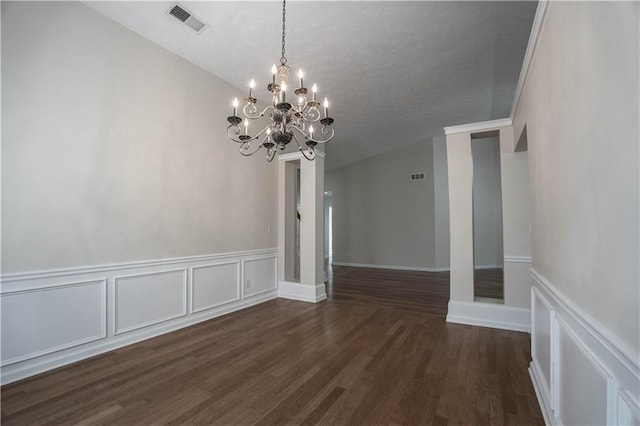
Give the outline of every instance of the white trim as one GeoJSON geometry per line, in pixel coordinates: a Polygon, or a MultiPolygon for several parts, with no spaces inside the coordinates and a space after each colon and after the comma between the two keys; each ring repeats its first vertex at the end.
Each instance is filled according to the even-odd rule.
{"type": "Polygon", "coordinates": [[[114,302],[114,327],[113,334],[117,335],[130,332],[139,329],[155,325],[164,322],[183,317],[188,314],[187,301],[187,293],[189,286],[187,278],[188,273],[186,268],[179,268],[177,269],[149,272],[130,275],[120,276],[114,278],[114,293],[115,297],[114,302]],[[182,272],[183,281],[182,282],[183,295],[182,308],[182,312],[181,312],[164,317],[141,323],[129,327],[121,328],[119,327],[118,318],[118,292],[120,281],[139,277],[165,274],[174,272],[182,272]]]}
{"type": "Polygon", "coordinates": [[[554,424],[551,420],[555,418],[548,402],[548,396],[546,392],[544,392],[544,378],[537,364],[532,361],[531,362],[528,370],[543,416],[545,424],[550,425],[554,424]]]}
{"type": "Polygon", "coordinates": [[[277,298],[277,292],[273,289],[270,293],[266,293],[206,311],[161,324],[156,327],[140,329],[112,339],[102,340],[97,344],[80,346],[70,351],[57,353],[38,362],[23,365],[15,364],[2,369],[1,381],[3,385],[81,360],[139,342],[211,319],[277,298]]]}
{"type": "Polygon", "coordinates": [[[19,281],[30,280],[41,278],[49,278],[65,276],[91,274],[117,270],[152,267],[179,263],[209,261],[235,257],[277,253],[278,248],[263,249],[243,251],[182,257],[161,259],[118,263],[76,267],[20,272],[5,274],[0,277],[0,283],[5,284],[19,281]]]}
{"type": "Polygon", "coordinates": [[[541,29],[546,13],[548,2],[548,0],[539,0],[532,26],[523,62],[521,69],[512,104],[512,107],[509,118],[513,120],[519,107],[521,98],[535,52],[541,29]]]}
{"type": "Polygon", "coordinates": [[[243,287],[240,280],[241,274],[241,261],[231,261],[229,262],[225,262],[195,266],[189,269],[190,278],[189,281],[189,313],[196,313],[208,310],[220,306],[240,300],[243,297],[241,289],[243,287]],[[236,265],[236,297],[232,299],[215,302],[211,304],[203,306],[197,309],[194,308],[195,303],[194,288],[194,271],[198,269],[211,268],[222,266],[226,266],[228,265],[236,265]]]}
{"type": "MultiPolygon", "coordinates": [[[[534,282],[531,296],[537,298],[547,305],[550,317],[549,330],[533,330],[532,343],[538,338],[549,338],[550,356],[550,386],[548,391],[539,385],[536,391],[539,403],[544,412],[547,400],[552,419],[545,418],[548,424],[561,424],[562,407],[561,380],[561,351],[560,344],[561,334],[572,341],[591,365],[595,373],[599,374],[606,383],[606,395],[600,395],[606,404],[606,420],[608,424],[623,424],[631,417],[640,419],[640,357],[616,336],[576,305],[537,271],[531,267],[530,272],[534,282]],[[621,398],[625,399],[625,407],[619,407],[621,398]]],[[[532,349],[532,361],[529,369],[534,373],[541,368],[535,356],[536,351],[532,349]]]]}
{"type": "MultiPolygon", "coordinates": [[[[302,153],[298,151],[295,152],[294,152],[283,154],[279,154],[278,156],[278,160],[281,161],[289,161],[301,159],[306,159],[302,153]]],[[[326,154],[322,151],[316,150],[315,155],[316,153],[316,157],[325,158],[326,154]]]]}
{"type": "Polygon", "coordinates": [[[476,265],[475,264],[474,269],[478,270],[491,269],[503,269],[504,266],[502,265],[476,265]]]}
{"type": "Polygon", "coordinates": [[[250,297],[265,293],[270,291],[277,290],[278,284],[277,273],[278,275],[277,255],[270,256],[254,257],[250,258],[241,260],[242,265],[241,270],[243,271],[243,275],[241,283],[241,287],[243,288],[243,297],[250,297]],[[274,264],[274,272],[273,279],[274,287],[261,290],[257,291],[247,292],[246,284],[246,280],[244,276],[244,272],[246,269],[246,264],[252,262],[264,260],[269,260],[273,258],[274,264]]]}
{"type": "Polygon", "coordinates": [[[480,122],[464,124],[460,125],[445,127],[443,128],[446,136],[447,135],[459,133],[474,132],[478,132],[496,129],[504,127],[508,127],[512,125],[512,118],[502,118],[504,119],[499,119],[480,122]]]}
{"type": "Polygon", "coordinates": [[[384,265],[372,264],[354,263],[346,262],[339,262],[333,261],[331,265],[340,266],[354,267],[371,268],[381,269],[398,270],[415,271],[434,272],[446,272],[451,269],[448,267],[440,267],[436,268],[432,267],[423,267],[401,266],[384,265]]]}
{"type": "Polygon", "coordinates": [[[327,299],[326,288],[324,283],[313,286],[314,285],[295,283],[297,282],[280,281],[278,287],[278,297],[294,300],[316,303],[327,299]]]}
{"type": "Polygon", "coordinates": [[[450,300],[448,306],[447,322],[480,326],[501,329],[526,332],[530,332],[531,322],[531,313],[530,309],[507,306],[489,303],[469,302],[463,302],[450,300]]]}
{"type": "Polygon", "coordinates": [[[0,295],[0,299],[9,296],[35,292],[52,291],[65,288],[85,286],[98,284],[101,286],[100,317],[101,325],[99,334],[81,339],[68,342],[61,345],[44,349],[9,359],[0,362],[1,367],[7,366],[60,351],[107,338],[107,279],[99,279],[91,281],[68,283],[64,284],[18,290],[4,293],[0,295]]]}
{"type": "Polygon", "coordinates": [[[504,256],[504,263],[531,263],[532,261],[532,257],[530,256],[504,256]]]}
{"type": "Polygon", "coordinates": [[[551,296],[554,301],[562,306],[566,312],[594,338],[608,350],[633,373],[638,382],[640,382],[640,365],[639,356],[625,343],[580,308],[538,272],[534,268],[530,268],[530,272],[536,283],[546,291],[551,296]]]}
{"type": "Polygon", "coordinates": [[[11,359],[12,365],[3,365],[0,371],[0,381],[5,384],[93,356],[191,325],[278,297],[276,267],[273,276],[265,277],[272,288],[258,295],[247,295],[240,291],[241,299],[198,312],[192,312],[191,296],[193,281],[192,268],[231,263],[240,265],[240,282],[243,282],[245,261],[265,259],[277,259],[278,249],[267,249],[209,255],[203,255],[179,258],[105,265],[16,273],[4,276],[0,294],[4,304],[12,295],[33,292],[50,290],[89,283],[99,283],[104,287],[101,317],[103,334],[90,339],[71,342],[73,344],[52,348],[28,356],[29,359],[11,359]],[[126,278],[167,273],[176,271],[182,274],[182,293],[179,297],[182,305],[182,311],[178,317],[155,319],[153,323],[137,324],[134,328],[118,329],[116,322],[117,281],[126,278]],[[78,276],[73,280],[69,280],[68,276],[78,276]]]}

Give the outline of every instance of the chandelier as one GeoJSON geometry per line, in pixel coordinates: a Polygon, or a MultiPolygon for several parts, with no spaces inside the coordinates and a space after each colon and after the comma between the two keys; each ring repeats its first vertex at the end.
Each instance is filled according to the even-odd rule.
{"type": "Polygon", "coordinates": [[[240,153],[245,156],[253,155],[263,147],[266,151],[267,161],[271,162],[278,150],[284,150],[293,139],[301,152],[307,160],[315,160],[317,145],[330,141],[334,136],[335,132],[331,125],[334,120],[329,116],[328,99],[324,98],[322,115],[319,109],[320,104],[317,100],[317,84],[312,85],[310,98],[308,89],[304,85],[302,69],[298,74],[298,86],[288,98],[287,93],[289,82],[290,68],[286,65],[285,46],[286,0],[283,0],[282,15],[282,53],[279,66],[273,65],[271,82],[266,86],[271,98],[270,104],[260,112],[253,94],[255,82],[252,78],[242,112],[244,119],[238,116],[238,98],[233,100],[233,115],[227,118],[229,124],[227,132],[231,140],[240,144],[240,153]],[[271,120],[266,126],[252,136],[249,130],[249,122],[266,117],[271,120]]]}

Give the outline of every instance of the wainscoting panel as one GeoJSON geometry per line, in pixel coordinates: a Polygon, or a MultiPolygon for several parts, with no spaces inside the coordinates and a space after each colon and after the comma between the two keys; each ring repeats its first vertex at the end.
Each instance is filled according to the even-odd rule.
{"type": "Polygon", "coordinates": [[[558,416],[565,425],[586,425],[590,424],[599,425],[611,424],[607,421],[607,394],[609,377],[603,373],[595,360],[590,359],[587,350],[583,348],[577,337],[563,321],[559,321],[558,374],[558,416]]]}
{"type": "Polygon", "coordinates": [[[277,256],[272,256],[245,260],[243,261],[244,281],[244,293],[245,297],[252,296],[260,294],[277,289],[277,256]]]}
{"type": "Polygon", "coordinates": [[[531,339],[532,349],[532,358],[536,360],[536,364],[540,369],[541,379],[540,383],[544,388],[545,394],[550,395],[551,371],[551,322],[552,308],[548,301],[543,297],[537,289],[531,288],[532,306],[532,335],[531,339]]]}
{"type": "Polygon", "coordinates": [[[249,251],[115,264],[9,274],[2,276],[0,290],[2,333],[2,352],[1,383],[5,384],[127,345],[245,308],[277,297],[276,269],[278,249],[266,249],[249,251]],[[242,282],[249,284],[246,293],[242,292],[242,282]]]}
{"type": "Polygon", "coordinates": [[[220,264],[201,266],[192,268],[192,287],[191,296],[192,312],[198,312],[235,301],[240,300],[241,296],[240,269],[240,261],[220,264]]]}
{"type": "Polygon", "coordinates": [[[98,280],[8,292],[2,294],[2,366],[8,365],[104,338],[106,337],[106,280],[98,280]]]}
{"type": "Polygon", "coordinates": [[[149,273],[115,278],[115,327],[114,334],[124,333],[187,315],[187,269],[182,269],[149,273]]]}
{"type": "Polygon", "coordinates": [[[635,353],[614,335],[578,307],[552,284],[533,269],[530,270],[535,283],[532,292],[532,360],[529,371],[547,424],[556,425],[564,424],[597,425],[640,425],[640,369],[639,354],[635,353]]]}

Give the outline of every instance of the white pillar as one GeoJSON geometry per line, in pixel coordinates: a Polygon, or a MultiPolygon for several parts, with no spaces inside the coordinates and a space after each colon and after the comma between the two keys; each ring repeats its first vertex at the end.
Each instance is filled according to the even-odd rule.
{"type": "Polygon", "coordinates": [[[462,302],[474,302],[474,267],[473,234],[473,162],[471,148],[471,133],[455,133],[446,136],[448,169],[450,229],[450,300],[462,302]]]}
{"type": "Polygon", "coordinates": [[[323,280],[324,232],[324,153],[317,151],[315,160],[309,162],[300,152],[280,155],[279,182],[279,241],[280,249],[279,274],[279,296],[292,299],[313,302],[317,302],[326,299],[326,289],[323,280]],[[293,229],[295,219],[295,204],[292,208],[290,200],[295,174],[290,172],[292,164],[299,164],[300,169],[300,282],[293,282],[287,273],[285,256],[293,256],[293,249],[290,245],[295,244],[287,230],[293,229]]]}

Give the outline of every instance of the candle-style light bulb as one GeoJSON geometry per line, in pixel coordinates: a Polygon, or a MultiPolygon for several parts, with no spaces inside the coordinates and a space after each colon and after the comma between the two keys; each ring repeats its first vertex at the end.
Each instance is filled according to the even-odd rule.
{"type": "Polygon", "coordinates": [[[313,132],[314,130],[312,125],[310,125],[309,128],[309,134],[311,138],[313,136],[313,132]]]}
{"type": "Polygon", "coordinates": [[[251,99],[252,95],[252,91],[255,86],[255,81],[256,80],[252,79],[249,84],[249,96],[251,99]]]}
{"type": "Polygon", "coordinates": [[[233,116],[235,117],[237,115],[237,111],[238,101],[235,97],[232,103],[233,107],[233,116]]]}
{"type": "Polygon", "coordinates": [[[276,81],[276,77],[277,69],[275,65],[276,64],[273,64],[271,69],[272,75],[272,82],[274,85],[276,81]]]}
{"type": "Polygon", "coordinates": [[[302,88],[304,87],[303,82],[303,73],[302,69],[299,69],[298,75],[299,79],[299,87],[302,88]]]}
{"type": "Polygon", "coordinates": [[[324,101],[323,106],[324,104],[324,113],[326,119],[328,116],[328,109],[329,103],[327,98],[325,98],[324,101]]]}
{"type": "Polygon", "coordinates": [[[317,85],[314,83],[312,87],[313,97],[312,101],[316,101],[317,89],[317,85]]]}
{"type": "Polygon", "coordinates": [[[244,127],[245,129],[244,134],[247,135],[248,135],[248,126],[249,124],[248,119],[245,118],[244,123],[244,127]]]}
{"type": "Polygon", "coordinates": [[[286,102],[286,93],[287,87],[286,83],[283,82],[281,85],[281,101],[282,103],[286,102]]]}

